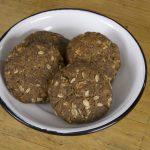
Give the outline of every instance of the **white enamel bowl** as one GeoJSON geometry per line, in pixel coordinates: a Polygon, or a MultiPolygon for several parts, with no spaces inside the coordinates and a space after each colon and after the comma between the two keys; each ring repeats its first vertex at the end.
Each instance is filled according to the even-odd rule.
{"type": "Polygon", "coordinates": [[[142,94],[145,86],[146,78],[146,63],[142,51],[137,42],[131,34],[125,29],[120,25],[114,21],[102,15],[92,12],[86,10],[68,9],[60,9],[56,10],[52,10],[40,13],[29,17],[21,21],[15,25],[4,34],[1,39],[0,44],[0,89],[1,105],[13,116],[21,122],[31,127],[40,131],[57,134],[66,135],[76,135],[94,132],[105,128],[115,123],[126,115],[129,111],[133,109],[135,105],[138,101],[142,94]],[[77,125],[71,125],[65,122],[61,119],[55,115],[53,110],[49,104],[24,104],[15,99],[13,96],[11,96],[4,83],[3,76],[3,63],[11,49],[28,35],[32,32],[38,30],[44,30],[56,32],[61,34],[70,39],[79,34],[83,33],[87,31],[92,31],[99,32],[105,35],[118,45],[120,49],[121,59],[122,65],[113,84],[113,102],[111,107],[108,113],[101,119],[92,123],[77,125]]]}

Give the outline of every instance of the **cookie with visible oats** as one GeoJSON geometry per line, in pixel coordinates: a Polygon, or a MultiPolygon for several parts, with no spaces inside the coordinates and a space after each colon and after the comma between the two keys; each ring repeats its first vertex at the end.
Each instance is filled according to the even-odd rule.
{"type": "Polygon", "coordinates": [[[115,78],[116,74],[120,67],[120,62],[121,64],[120,58],[119,49],[117,45],[110,40],[105,36],[99,33],[93,32],[87,32],[84,34],[79,35],[71,40],[68,45],[67,52],[67,58],[70,63],[74,63],[74,62],[82,60],[82,61],[86,61],[89,63],[94,63],[107,77],[107,78],[111,80],[115,78]]]}
{"type": "Polygon", "coordinates": [[[55,45],[58,49],[63,57],[65,58],[66,56],[66,48],[68,44],[69,40],[64,37],[61,35],[57,33],[45,31],[39,31],[35,32],[31,34],[25,38],[25,42],[30,43],[38,43],[49,44],[47,45],[51,44],[55,45]]]}
{"type": "Polygon", "coordinates": [[[9,54],[4,67],[4,76],[7,87],[11,94],[20,101],[26,103],[35,103],[39,102],[39,103],[48,101],[47,96],[47,81],[51,79],[54,73],[58,71],[63,65],[63,60],[57,48],[53,46],[49,46],[42,44],[39,43],[33,44],[22,43],[15,47],[9,54]]]}
{"type": "Polygon", "coordinates": [[[56,73],[53,79],[50,83],[48,91],[50,102],[52,106],[55,110],[56,114],[66,121],[70,123],[85,123],[94,121],[100,119],[108,110],[110,106],[112,99],[112,94],[110,81],[106,78],[101,73],[97,71],[97,67],[96,69],[95,66],[79,62],[81,63],[70,64],[56,73]]]}

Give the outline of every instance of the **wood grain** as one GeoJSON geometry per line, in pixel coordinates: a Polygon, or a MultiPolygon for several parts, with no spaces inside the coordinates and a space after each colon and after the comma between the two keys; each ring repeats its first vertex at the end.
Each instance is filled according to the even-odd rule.
{"type": "MultiPolygon", "coordinates": [[[[68,150],[66,149],[74,150],[78,149],[79,150],[131,150],[150,150],[150,102],[149,98],[150,94],[150,83],[148,78],[147,86],[143,95],[140,101],[133,111],[129,115],[112,127],[102,131],[87,135],[73,137],[69,136],[69,137],[58,136],[42,133],[29,128],[20,123],[13,118],[0,106],[0,149],[3,150],[25,150],[29,149],[36,150],[68,150]]],[[[148,69],[150,69],[150,15],[150,0],[113,0],[109,1],[103,0],[76,0],[78,1],[70,0],[30,0],[0,0],[0,35],[2,35],[7,29],[20,20],[32,14],[45,10],[51,9],[68,7],[73,8],[82,8],[92,10],[106,15],[112,18],[120,23],[130,31],[137,39],[142,47],[146,57],[148,66],[148,69]]],[[[149,78],[149,72],[148,75],[149,78]]]]}

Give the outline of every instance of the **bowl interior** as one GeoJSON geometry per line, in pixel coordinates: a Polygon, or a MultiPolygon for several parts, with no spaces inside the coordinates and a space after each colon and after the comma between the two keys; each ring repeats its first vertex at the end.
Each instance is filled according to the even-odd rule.
{"type": "Polygon", "coordinates": [[[56,131],[60,133],[78,132],[98,127],[110,122],[125,112],[133,103],[137,97],[142,87],[144,82],[145,72],[145,66],[143,57],[139,47],[135,41],[129,33],[123,28],[119,25],[113,21],[103,16],[86,11],[78,10],[54,10],[35,15],[24,20],[19,23],[12,28],[5,36],[1,41],[0,44],[0,96],[6,104],[18,117],[22,119],[26,122],[41,129],[45,129],[49,131],[56,131]],[[101,119],[95,122],[87,124],[75,125],[77,124],[71,125],[65,122],[61,119],[56,116],[55,115],[53,110],[50,106],[50,104],[24,104],[15,99],[8,91],[4,83],[3,76],[3,68],[4,62],[10,50],[32,32],[39,30],[45,30],[59,33],[70,39],[79,34],[83,33],[87,31],[92,31],[99,32],[105,35],[118,45],[120,49],[121,59],[121,67],[113,84],[113,102],[111,107],[108,113],[101,119]]]}

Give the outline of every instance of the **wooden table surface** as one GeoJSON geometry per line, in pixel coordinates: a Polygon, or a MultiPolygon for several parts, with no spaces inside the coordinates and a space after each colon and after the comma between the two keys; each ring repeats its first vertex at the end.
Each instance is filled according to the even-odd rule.
{"type": "MultiPolygon", "coordinates": [[[[115,125],[105,130],[91,134],[80,136],[69,137],[59,136],[43,133],[31,129],[17,121],[13,118],[0,106],[0,150],[61,150],[68,150],[66,149],[75,150],[131,150],[150,150],[150,83],[148,78],[147,86],[140,101],[133,111],[126,117],[115,125]]],[[[82,8],[96,11],[106,15],[111,18],[117,21],[129,30],[136,38],[139,42],[145,54],[147,60],[148,68],[150,70],[150,1],[148,0],[81,0],[17,0],[0,0],[0,35],[2,35],[7,29],[20,20],[32,14],[45,10],[57,8],[73,8],[82,8]]]]}

